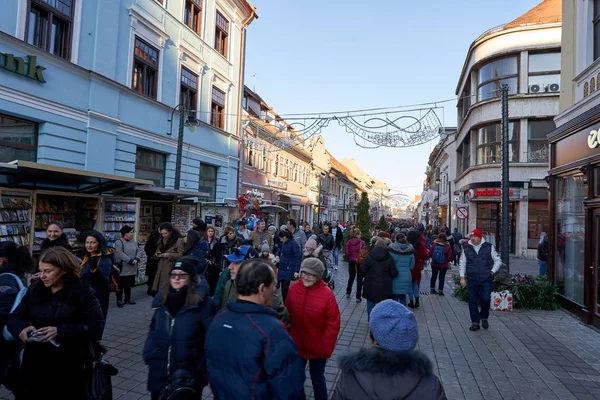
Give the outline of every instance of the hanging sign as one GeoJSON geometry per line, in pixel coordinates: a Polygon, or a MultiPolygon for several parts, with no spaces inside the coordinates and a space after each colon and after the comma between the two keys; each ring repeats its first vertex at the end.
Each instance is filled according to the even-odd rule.
{"type": "Polygon", "coordinates": [[[456,210],[456,214],[457,218],[461,220],[465,220],[468,216],[468,209],[464,207],[460,207],[456,210]]]}

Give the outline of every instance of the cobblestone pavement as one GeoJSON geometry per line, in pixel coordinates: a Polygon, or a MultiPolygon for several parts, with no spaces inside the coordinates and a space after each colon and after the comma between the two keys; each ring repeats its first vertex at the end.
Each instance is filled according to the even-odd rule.
{"type": "MultiPolygon", "coordinates": [[[[445,290],[446,297],[422,294],[421,308],[415,312],[419,323],[420,333],[419,349],[432,358],[436,374],[441,378],[449,399],[600,399],[600,334],[595,330],[582,324],[564,311],[545,312],[539,311],[515,311],[508,313],[493,313],[490,317],[490,329],[473,333],[468,331],[469,321],[467,305],[451,296],[451,284],[449,275],[445,290]]],[[[140,357],[152,313],[150,297],[145,294],[145,287],[134,288],[134,298],[139,304],[119,309],[111,305],[104,341],[109,350],[107,357],[121,371],[113,382],[115,399],[150,399],[146,389],[147,369],[140,357]]],[[[356,304],[353,291],[350,299],[345,299],[346,264],[343,263],[336,275],[336,293],[342,315],[342,326],[335,352],[326,369],[328,388],[332,392],[339,375],[335,360],[341,354],[369,345],[365,302],[356,304]]],[[[428,290],[428,274],[424,273],[422,290],[428,290]]],[[[310,379],[307,375],[306,392],[311,399],[310,379]]],[[[0,388],[0,399],[13,398],[0,388]]],[[[206,389],[204,398],[211,398],[210,391],[206,389]]]]}

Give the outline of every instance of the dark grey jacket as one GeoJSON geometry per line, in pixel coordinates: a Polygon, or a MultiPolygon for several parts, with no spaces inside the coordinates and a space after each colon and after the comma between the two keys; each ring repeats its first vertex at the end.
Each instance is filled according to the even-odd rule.
{"type": "Polygon", "coordinates": [[[340,357],[339,365],[342,372],[334,393],[331,400],[369,400],[373,399],[382,400],[447,400],[441,381],[432,373],[432,363],[426,355],[418,351],[402,352],[394,352],[378,348],[371,349],[362,349],[355,353],[340,357]]]}

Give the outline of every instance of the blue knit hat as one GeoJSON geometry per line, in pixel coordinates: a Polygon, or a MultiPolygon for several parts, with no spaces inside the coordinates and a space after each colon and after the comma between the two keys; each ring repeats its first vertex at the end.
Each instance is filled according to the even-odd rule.
{"type": "Polygon", "coordinates": [[[396,301],[392,300],[386,300],[377,304],[370,313],[370,328],[374,338],[381,348],[392,351],[409,351],[414,349],[418,342],[418,325],[415,316],[408,308],[396,301]]]}

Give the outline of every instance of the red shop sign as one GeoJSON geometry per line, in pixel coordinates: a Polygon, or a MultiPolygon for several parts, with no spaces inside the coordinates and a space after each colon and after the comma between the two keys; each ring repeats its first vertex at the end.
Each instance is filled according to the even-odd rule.
{"type": "MultiPolygon", "coordinates": [[[[467,197],[498,197],[502,195],[502,189],[490,188],[488,189],[480,189],[474,190],[472,189],[467,193],[467,197]]],[[[509,196],[513,196],[515,192],[511,189],[509,189],[509,196]]]]}

